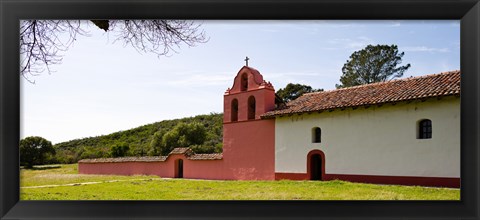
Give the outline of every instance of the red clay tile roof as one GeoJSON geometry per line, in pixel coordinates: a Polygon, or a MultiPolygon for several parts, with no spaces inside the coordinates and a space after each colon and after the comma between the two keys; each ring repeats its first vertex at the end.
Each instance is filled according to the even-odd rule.
{"type": "Polygon", "coordinates": [[[223,154],[221,153],[214,153],[210,154],[194,154],[187,158],[190,160],[219,160],[223,158],[223,154]]]}
{"type": "Polygon", "coordinates": [[[167,158],[167,156],[147,156],[143,157],[129,157],[109,158],[105,158],[85,159],[81,160],[78,162],[87,163],[98,163],[117,162],[154,162],[165,161],[167,158]]]}
{"type": "Polygon", "coordinates": [[[327,91],[310,93],[305,94],[295,100],[287,103],[286,107],[268,112],[260,116],[263,118],[270,118],[282,115],[311,112],[341,108],[354,107],[378,104],[388,103],[442,96],[460,95],[460,70],[442,73],[389,81],[339,89],[327,91]]]}
{"type": "MultiPolygon", "coordinates": [[[[142,157],[128,157],[110,158],[106,158],[84,159],[79,161],[79,163],[110,163],[133,162],[161,162],[166,161],[169,156],[146,156],[142,157]]],[[[187,159],[192,160],[219,160],[223,159],[223,153],[201,154],[196,154],[189,148],[174,148],[168,155],[177,154],[184,154],[187,159]]]]}
{"type": "Polygon", "coordinates": [[[182,154],[191,153],[192,151],[188,148],[174,148],[169,154],[169,155],[172,154],[182,154]]]}

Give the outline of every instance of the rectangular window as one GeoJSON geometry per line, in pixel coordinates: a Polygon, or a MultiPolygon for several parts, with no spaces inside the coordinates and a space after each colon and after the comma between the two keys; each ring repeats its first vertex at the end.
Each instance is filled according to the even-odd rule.
{"type": "Polygon", "coordinates": [[[315,143],[320,143],[321,141],[321,129],[318,127],[316,127],[312,129],[312,142],[315,143]]]}
{"type": "Polygon", "coordinates": [[[431,120],[426,119],[419,122],[419,139],[431,139],[432,137],[432,124],[431,120]]]}

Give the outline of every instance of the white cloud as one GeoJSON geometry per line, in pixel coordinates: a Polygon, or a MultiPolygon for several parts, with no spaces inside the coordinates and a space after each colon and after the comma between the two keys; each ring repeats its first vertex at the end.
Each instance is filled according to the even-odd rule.
{"type": "Polygon", "coordinates": [[[449,71],[453,69],[448,63],[443,62],[441,65],[442,70],[445,71],[449,71]]]}
{"type": "Polygon", "coordinates": [[[208,86],[221,85],[225,85],[229,84],[232,80],[232,78],[231,73],[218,73],[214,74],[197,74],[183,77],[182,79],[176,80],[167,81],[166,83],[171,85],[182,86],[208,86]]]}
{"type": "Polygon", "coordinates": [[[460,49],[460,45],[461,45],[459,41],[456,41],[452,43],[456,49],[460,49]]]}
{"type": "Polygon", "coordinates": [[[387,26],[392,27],[400,27],[401,26],[401,22],[399,21],[391,21],[393,22],[389,22],[391,23],[387,26]]]}
{"type": "Polygon", "coordinates": [[[447,48],[434,48],[423,46],[411,46],[407,47],[403,47],[402,49],[403,51],[412,52],[440,52],[442,53],[449,52],[451,51],[447,48]]]}
{"type": "Polygon", "coordinates": [[[263,75],[268,78],[267,81],[271,81],[275,89],[277,90],[284,87],[289,83],[298,83],[313,86],[311,87],[316,88],[330,89],[335,85],[330,85],[332,80],[337,80],[342,72],[338,69],[322,69],[318,71],[298,72],[281,72],[269,73],[268,76],[263,75]]]}
{"type": "Polygon", "coordinates": [[[356,50],[362,49],[368,45],[370,44],[374,44],[374,41],[370,38],[364,36],[360,36],[353,39],[349,38],[339,38],[333,39],[328,41],[328,43],[335,45],[337,45],[345,49],[356,50]]]}
{"type": "Polygon", "coordinates": [[[263,29],[262,31],[270,33],[276,33],[280,31],[277,29],[263,29]]]}
{"type": "Polygon", "coordinates": [[[451,26],[456,27],[460,27],[460,21],[458,20],[454,21],[453,20],[450,24],[451,26]]]}
{"type": "Polygon", "coordinates": [[[322,25],[322,27],[331,28],[350,28],[355,27],[359,28],[364,27],[368,24],[367,22],[363,21],[339,20],[322,20],[318,21],[315,21],[313,22],[322,25]]]}

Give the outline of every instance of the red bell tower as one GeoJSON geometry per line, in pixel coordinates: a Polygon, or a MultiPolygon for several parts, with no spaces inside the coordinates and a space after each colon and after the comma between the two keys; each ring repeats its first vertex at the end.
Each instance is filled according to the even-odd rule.
{"type": "Polygon", "coordinates": [[[227,89],[224,95],[224,123],[229,122],[238,122],[250,120],[258,120],[263,113],[273,110],[275,107],[275,91],[271,83],[265,81],[259,71],[250,67],[244,66],[236,75],[232,88],[227,89]]]}
{"type": "Polygon", "coordinates": [[[224,105],[223,154],[225,164],[232,174],[232,179],[255,179],[274,180],[274,155],[275,157],[274,145],[275,119],[261,119],[260,116],[264,113],[275,109],[275,91],[271,83],[265,81],[259,71],[247,66],[243,66],[239,71],[234,79],[233,86],[226,91],[224,95],[224,105]]]}

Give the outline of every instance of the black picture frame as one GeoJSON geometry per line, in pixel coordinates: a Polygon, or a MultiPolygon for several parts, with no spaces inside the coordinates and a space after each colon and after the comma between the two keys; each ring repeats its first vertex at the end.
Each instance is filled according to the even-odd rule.
{"type": "Polygon", "coordinates": [[[120,0],[116,1],[102,0],[93,1],[29,0],[0,0],[1,31],[0,38],[0,170],[0,219],[7,219],[194,219],[259,219],[263,218],[276,219],[348,219],[352,218],[383,219],[479,219],[479,120],[480,14],[480,4],[478,0],[370,0],[314,0],[310,1],[302,0],[260,0],[256,1],[244,0],[176,0],[120,0]],[[243,19],[398,19],[461,19],[461,25],[461,201],[19,201],[19,154],[18,150],[20,122],[19,29],[19,19],[93,19],[101,19],[243,19]]]}

